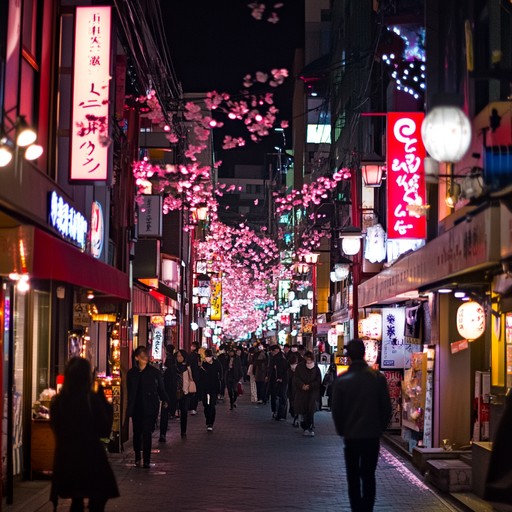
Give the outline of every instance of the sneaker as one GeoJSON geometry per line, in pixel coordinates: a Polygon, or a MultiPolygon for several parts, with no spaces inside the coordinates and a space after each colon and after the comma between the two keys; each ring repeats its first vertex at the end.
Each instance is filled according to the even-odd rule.
{"type": "Polygon", "coordinates": [[[213,426],[209,425],[207,427],[207,431],[211,432],[212,430],[213,432],[213,426]]]}
{"type": "Polygon", "coordinates": [[[306,429],[305,431],[304,429],[303,436],[309,437],[311,433],[310,431],[306,429]]]}
{"type": "Polygon", "coordinates": [[[143,464],[143,468],[145,469],[149,469],[150,467],[150,463],[148,462],[144,462],[143,464]]]}
{"type": "Polygon", "coordinates": [[[263,404],[263,401],[261,400],[257,400],[257,404],[263,404]]]}
{"type": "Polygon", "coordinates": [[[308,431],[310,432],[309,436],[312,437],[316,436],[315,435],[315,432],[312,430],[308,431]]]}
{"type": "Polygon", "coordinates": [[[167,442],[166,441],[166,440],[165,436],[160,436],[158,442],[163,443],[167,442]]]}
{"type": "Polygon", "coordinates": [[[140,467],[141,465],[141,461],[142,460],[139,459],[135,460],[134,465],[136,467],[140,467]]]}
{"type": "Polygon", "coordinates": [[[193,416],[197,414],[197,411],[195,410],[191,410],[190,413],[192,416],[193,416]]]}

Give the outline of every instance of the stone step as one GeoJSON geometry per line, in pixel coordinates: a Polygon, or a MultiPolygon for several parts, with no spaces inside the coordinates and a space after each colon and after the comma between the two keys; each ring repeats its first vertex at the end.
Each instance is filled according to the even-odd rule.
{"type": "Polygon", "coordinates": [[[447,460],[438,459],[440,460],[431,460],[427,461],[426,479],[429,482],[439,489],[445,492],[457,492],[470,491],[472,487],[472,469],[470,465],[459,459],[447,460]]]}

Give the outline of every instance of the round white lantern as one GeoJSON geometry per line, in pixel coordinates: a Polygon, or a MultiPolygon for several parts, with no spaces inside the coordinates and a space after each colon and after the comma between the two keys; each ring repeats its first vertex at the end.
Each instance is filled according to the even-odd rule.
{"type": "Polygon", "coordinates": [[[356,255],[359,251],[361,247],[361,240],[359,236],[344,236],[342,239],[342,249],[345,254],[351,256],[356,255]]]}
{"type": "Polygon", "coordinates": [[[334,271],[335,275],[337,281],[341,281],[347,278],[350,272],[350,268],[349,265],[345,264],[336,264],[335,267],[334,271]]]}
{"type": "Polygon", "coordinates": [[[432,109],[426,116],[422,124],[421,131],[423,142],[427,150],[431,157],[440,162],[448,162],[452,163],[460,161],[464,156],[468,150],[471,143],[472,134],[471,131],[471,124],[468,118],[460,108],[453,106],[439,106],[432,109]]]}
{"type": "Polygon", "coordinates": [[[464,303],[458,308],[456,317],[458,334],[469,341],[472,341],[478,338],[484,333],[486,325],[486,321],[484,308],[478,303],[474,301],[469,301],[464,303]]]}

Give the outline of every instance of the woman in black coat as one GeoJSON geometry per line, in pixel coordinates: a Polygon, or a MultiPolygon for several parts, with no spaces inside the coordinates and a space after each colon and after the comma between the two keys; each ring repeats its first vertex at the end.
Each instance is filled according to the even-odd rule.
{"type": "Polygon", "coordinates": [[[56,446],[50,498],[56,510],[58,497],[73,499],[69,512],[82,512],[84,508],[83,498],[89,498],[89,511],[94,512],[103,512],[108,499],[120,496],[116,481],[107,458],[106,450],[100,438],[109,438],[112,426],[113,416],[112,406],[106,400],[102,391],[92,392],[92,373],[90,363],[86,359],[75,357],[68,361],[65,371],[63,387],[52,403],[50,409],[51,426],[55,434],[56,446]]]}
{"type": "Polygon", "coordinates": [[[318,409],[318,404],[321,381],[321,372],[314,360],[313,352],[307,351],[304,356],[304,361],[298,364],[294,376],[295,397],[294,406],[294,413],[302,416],[301,426],[304,431],[304,435],[314,437],[314,414],[318,409]]]}
{"type": "Polygon", "coordinates": [[[235,354],[235,350],[232,348],[230,348],[228,354],[229,357],[227,363],[227,367],[225,380],[230,400],[230,410],[236,407],[236,402],[238,395],[238,382],[242,379],[243,375],[242,365],[240,357],[235,354]]]}

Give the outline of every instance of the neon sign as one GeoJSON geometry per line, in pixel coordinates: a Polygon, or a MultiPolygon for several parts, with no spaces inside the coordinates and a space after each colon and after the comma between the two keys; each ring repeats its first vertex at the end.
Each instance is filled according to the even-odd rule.
{"type": "Polygon", "coordinates": [[[49,224],[59,232],[62,237],[72,242],[84,251],[86,245],[88,226],[87,221],[84,216],[69,205],[63,198],[54,191],[50,193],[49,206],[49,224]]]}
{"type": "Polygon", "coordinates": [[[71,157],[70,180],[103,181],[107,179],[108,166],[109,102],[111,23],[111,6],[95,6],[93,7],[77,7],[76,12],[72,115],[71,132],[71,157]]]}
{"type": "Polygon", "coordinates": [[[421,137],[421,125],[425,114],[420,112],[406,113],[391,112],[387,116],[387,179],[388,183],[387,194],[388,200],[387,211],[388,239],[426,239],[426,218],[419,213],[414,207],[425,205],[426,199],[424,164],[424,160],[426,153],[421,137]]]}

